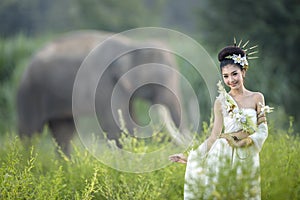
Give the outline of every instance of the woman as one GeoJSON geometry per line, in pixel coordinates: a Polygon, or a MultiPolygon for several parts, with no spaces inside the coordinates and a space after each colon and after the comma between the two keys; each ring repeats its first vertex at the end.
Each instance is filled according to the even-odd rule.
{"type": "Polygon", "coordinates": [[[248,66],[245,50],[235,45],[226,47],[219,52],[218,57],[220,63],[220,67],[224,83],[231,89],[228,94],[219,82],[219,94],[214,104],[214,122],[211,134],[206,141],[199,146],[195,151],[191,151],[187,159],[181,154],[170,156],[171,161],[183,163],[187,163],[185,179],[184,194],[184,199],[212,199],[216,198],[235,199],[260,199],[259,160],[259,153],[268,135],[268,131],[265,114],[266,111],[270,111],[270,107],[264,106],[264,98],[263,94],[246,89],[244,85],[244,80],[248,66]],[[225,188],[227,192],[223,197],[222,191],[225,188]]]}

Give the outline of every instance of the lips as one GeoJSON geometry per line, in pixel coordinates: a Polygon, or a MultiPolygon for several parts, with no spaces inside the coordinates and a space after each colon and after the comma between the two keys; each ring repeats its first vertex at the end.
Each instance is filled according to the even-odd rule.
{"type": "Polygon", "coordinates": [[[236,82],[234,83],[229,84],[229,86],[234,87],[239,83],[236,82]]]}

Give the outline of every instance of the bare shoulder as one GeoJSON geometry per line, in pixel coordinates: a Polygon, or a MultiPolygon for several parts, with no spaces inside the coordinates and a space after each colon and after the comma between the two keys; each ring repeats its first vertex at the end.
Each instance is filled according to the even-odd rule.
{"type": "Polygon", "coordinates": [[[221,100],[217,98],[214,103],[214,109],[217,110],[221,110],[222,105],[221,100]]]}
{"type": "Polygon", "coordinates": [[[249,101],[253,102],[251,104],[254,106],[256,110],[258,109],[260,104],[264,104],[263,105],[265,104],[264,97],[264,96],[261,92],[257,92],[249,91],[249,101]]]}
{"type": "Polygon", "coordinates": [[[248,96],[253,100],[256,102],[258,101],[262,102],[260,101],[264,101],[264,95],[260,92],[256,92],[248,90],[249,94],[248,96]]]}
{"type": "Polygon", "coordinates": [[[261,108],[262,107],[260,106],[265,104],[264,95],[260,92],[252,92],[251,96],[255,103],[255,108],[259,114],[261,108]]]}
{"type": "Polygon", "coordinates": [[[256,103],[260,103],[259,102],[263,104],[264,104],[264,95],[260,92],[253,92],[253,98],[254,98],[256,103]]]}

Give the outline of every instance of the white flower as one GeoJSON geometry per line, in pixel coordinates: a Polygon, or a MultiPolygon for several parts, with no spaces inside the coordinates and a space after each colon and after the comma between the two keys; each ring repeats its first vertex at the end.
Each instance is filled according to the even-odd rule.
{"type": "Polygon", "coordinates": [[[272,112],[274,108],[272,107],[267,106],[269,105],[263,105],[260,101],[259,104],[261,107],[261,113],[271,113],[272,112]]]}
{"type": "Polygon", "coordinates": [[[240,121],[240,120],[242,116],[240,113],[238,113],[233,116],[237,119],[236,120],[240,121]]]}
{"type": "Polygon", "coordinates": [[[246,56],[245,56],[241,58],[241,60],[240,64],[243,66],[248,66],[248,62],[246,58],[246,56]]]}
{"type": "Polygon", "coordinates": [[[242,115],[240,119],[241,123],[246,123],[246,116],[242,115]]]}
{"type": "Polygon", "coordinates": [[[234,62],[235,63],[241,63],[241,55],[239,54],[240,55],[233,54],[232,59],[234,62]]]}
{"type": "Polygon", "coordinates": [[[227,93],[226,92],[225,88],[224,88],[222,83],[220,79],[218,83],[217,82],[218,90],[219,92],[225,94],[223,93],[227,93]]]}
{"type": "Polygon", "coordinates": [[[248,66],[248,62],[246,56],[241,57],[241,54],[238,55],[234,54],[232,55],[234,56],[229,57],[235,62],[233,63],[237,63],[241,65],[242,66],[248,66]]]}
{"type": "Polygon", "coordinates": [[[236,114],[240,111],[239,110],[236,106],[233,110],[233,113],[236,114]]]}
{"type": "Polygon", "coordinates": [[[269,113],[273,111],[274,108],[273,107],[265,106],[263,110],[265,110],[263,111],[269,113]]]}

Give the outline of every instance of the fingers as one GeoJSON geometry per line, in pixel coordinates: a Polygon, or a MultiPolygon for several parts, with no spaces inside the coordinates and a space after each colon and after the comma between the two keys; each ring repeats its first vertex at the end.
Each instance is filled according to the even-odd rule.
{"type": "Polygon", "coordinates": [[[169,160],[173,162],[177,162],[184,163],[186,162],[184,155],[182,153],[180,154],[176,154],[169,156],[169,160]]]}
{"type": "Polygon", "coordinates": [[[169,160],[175,162],[177,162],[178,158],[178,156],[172,155],[170,157],[169,155],[169,160]]]}
{"type": "Polygon", "coordinates": [[[241,148],[250,146],[251,144],[252,146],[253,141],[250,137],[246,137],[248,138],[245,138],[238,142],[236,147],[241,147],[241,148]]]}
{"type": "Polygon", "coordinates": [[[177,156],[171,156],[170,155],[169,160],[173,162],[177,162],[181,159],[177,156]]]}
{"type": "Polygon", "coordinates": [[[231,136],[227,134],[223,134],[219,137],[222,138],[226,139],[229,145],[233,147],[237,147],[238,145],[235,139],[231,136]]]}
{"type": "Polygon", "coordinates": [[[234,140],[235,139],[231,136],[226,134],[222,134],[220,137],[220,138],[224,138],[225,139],[229,142],[233,142],[234,140]]]}
{"type": "Polygon", "coordinates": [[[223,138],[229,140],[232,138],[230,135],[226,134],[222,134],[221,133],[220,138],[223,138]]]}

